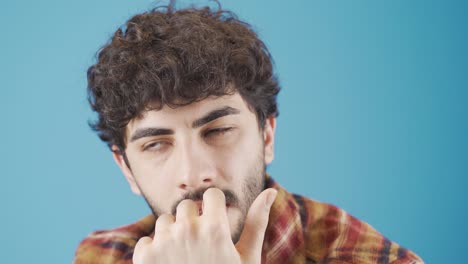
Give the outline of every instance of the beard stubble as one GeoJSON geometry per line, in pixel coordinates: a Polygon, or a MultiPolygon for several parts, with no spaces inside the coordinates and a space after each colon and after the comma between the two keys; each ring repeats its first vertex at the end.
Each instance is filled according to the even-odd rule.
{"type": "MultiPolygon", "coordinates": [[[[226,202],[232,206],[238,208],[241,212],[241,216],[231,231],[231,238],[234,244],[238,242],[242,233],[248,211],[250,207],[259,194],[264,190],[265,186],[264,187],[266,176],[266,166],[264,162],[264,154],[262,150],[257,156],[256,160],[247,171],[248,176],[245,179],[242,185],[243,200],[239,196],[232,191],[226,189],[222,190],[226,198],[226,202]]],[[[203,194],[206,189],[217,186],[209,186],[211,187],[201,189],[188,193],[174,203],[172,207],[172,214],[175,215],[176,208],[181,201],[185,199],[198,200],[202,200],[203,194]]],[[[159,209],[156,202],[149,199],[149,198],[144,192],[142,195],[148,205],[156,218],[164,212],[159,209]]]]}

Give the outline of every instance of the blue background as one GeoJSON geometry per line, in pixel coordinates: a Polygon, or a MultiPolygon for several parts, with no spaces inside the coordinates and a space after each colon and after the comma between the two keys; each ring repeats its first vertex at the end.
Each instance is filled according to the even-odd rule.
{"type": "MultiPolygon", "coordinates": [[[[269,171],[286,189],[340,206],[352,214],[368,222],[391,239],[413,250],[429,263],[463,263],[467,249],[465,221],[468,162],[467,116],[468,82],[467,1],[317,1],[225,0],[221,4],[252,24],[271,51],[283,89],[279,97],[280,114],[277,133],[276,158],[269,171]]],[[[0,259],[5,263],[71,263],[76,245],[92,230],[114,227],[132,222],[149,212],[143,200],[132,194],[106,147],[87,126],[87,121],[94,118],[86,102],[86,70],[94,61],[94,54],[131,15],[156,5],[148,1],[125,0],[37,1],[4,1],[0,9],[1,39],[0,43],[1,133],[2,146],[0,150],[2,177],[0,197],[1,207],[0,259]]]]}

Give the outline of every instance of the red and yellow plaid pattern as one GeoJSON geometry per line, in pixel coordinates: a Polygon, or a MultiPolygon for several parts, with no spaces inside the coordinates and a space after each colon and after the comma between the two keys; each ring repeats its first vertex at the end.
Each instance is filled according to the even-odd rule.
{"type": "MultiPolygon", "coordinates": [[[[269,224],[266,231],[262,254],[262,263],[281,264],[323,263],[332,264],[347,264],[351,263],[370,264],[420,264],[424,263],[417,255],[384,237],[368,224],[359,220],[340,209],[334,206],[289,193],[271,178],[267,177],[266,188],[272,187],[278,190],[278,195],[271,210],[269,224]]],[[[132,264],[133,249],[140,237],[152,235],[155,221],[155,215],[150,215],[133,224],[107,231],[95,231],[81,242],[76,252],[74,264],[132,264]]]]}

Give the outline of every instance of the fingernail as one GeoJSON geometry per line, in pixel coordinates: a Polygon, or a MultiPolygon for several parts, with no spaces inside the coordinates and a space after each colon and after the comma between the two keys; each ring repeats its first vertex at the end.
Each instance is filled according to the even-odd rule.
{"type": "Polygon", "coordinates": [[[269,190],[269,194],[267,196],[265,204],[268,211],[270,209],[272,205],[276,198],[277,194],[277,190],[272,189],[274,190],[270,191],[269,190]]]}

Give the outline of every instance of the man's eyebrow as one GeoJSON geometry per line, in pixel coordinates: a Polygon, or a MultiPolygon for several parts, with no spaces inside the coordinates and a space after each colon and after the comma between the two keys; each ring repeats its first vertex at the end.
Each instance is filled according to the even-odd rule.
{"type": "Polygon", "coordinates": [[[161,128],[157,128],[151,127],[152,128],[147,128],[137,129],[133,134],[130,140],[132,142],[144,137],[150,137],[164,135],[170,135],[174,134],[174,131],[170,129],[161,128]]]}
{"type": "MultiPolygon", "coordinates": [[[[196,120],[192,124],[192,128],[197,128],[203,125],[221,117],[228,115],[239,114],[240,110],[229,106],[225,106],[225,107],[218,109],[212,111],[207,114],[201,118],[196,120]]],[[[144,137],[151,137],[163,135],[172,135],[176,133],[172,129],[152,127],[148,127],[150,128],[145,128],[137,129],[132,135],[130,139],[130,143],[144,137]]]]}
{"type": "Polygon", "coordinates": [[[237,109],[229,106],[226,106],[212,111],[207,114],[201,118],[196,120],[192,123],[192,128],[197,128],[214,120],[224,116],[238,114],[241,112],[237,109]]]}

